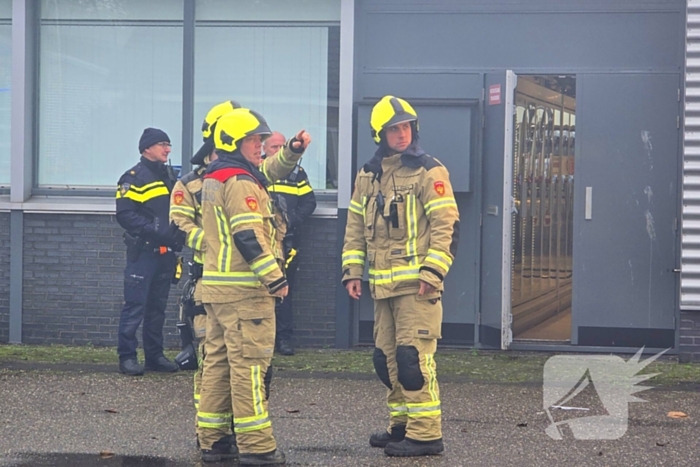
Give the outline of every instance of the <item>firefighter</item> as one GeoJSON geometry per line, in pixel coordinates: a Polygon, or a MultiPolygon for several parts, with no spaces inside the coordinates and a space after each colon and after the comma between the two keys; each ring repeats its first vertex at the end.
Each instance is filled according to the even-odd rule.
{"type": "Polygon", "coordinates": [[[282,268],[276,236],[273,206],[267,191],[268,178],[283,179],[294,167],[312,139],[303,129],[273,157],[261,162],[262,139],[271,133],[263,117],[250,109],[236,109],[221,117],[217,123],[214,138],[218,159],[210,164],[205,175],[202,191],[202,214],[207,251],[202,282],[202,297],[207,315],[204,368],[198,413],[199,437],[203,461],[212,462],[233,458],[229,451],[216,445],[227,435],[234,414],[234,430],[239,450],[240,465],[271,465],[285,463],[285,455],[277,448],[268,413],[269,386],[272,375],[270,365],[274,349],[275,328],[274,313],[275,297],[285,297],[289,289],[282,268]]]}
{"type": "MultiPolygon", "coordinates": [[[[220,117],[234,109],[242,107],[237,101],[229,100],[212,107],[205,117],[202,127],[203,145],[189,161],[196,168],[177,181],[172,191],[170,207],[170,218],[179,228],[187,234],[186,245],[193,250],[193,261],[190,266],[190,280],[194,284],[193,305],[186,307],[189,313],[185,320],[186,328],[192,323],[193,329],[185,331],[199,340],[199,360],[192,344],[186,345],[175,360],[181,368],[196,361],[196,371],[194,379],[194,406],[198,410],[201,384],[204,341],[206,332],[206,314],[201,298],[201,287],[198,286],[203,272],[203,259],[206,251],[201,214],[201,195],[202,181],[207,165],[217,157],[214,146],[214,134],[216,123],[220,117]]],[[[230,437],[224,440],[224,444],[229,444],[236,453],[235,438],[230,437]]],[[[195,431],[197,428],[197,421],[195,416],[195,431]]]]}
{"type": "MultiPolygon", "coordinates": [[[[283,355],[294,355],[294,349],[291,342],[293,331],[293,319],[292,296],[294,285],[294,280],[299,263],[300,241],[301,226],[308,220],[316,207],[315,195],[309,182],[308,175],[300,165],[301,159],[292,171],[286,178],[274,181],[268,189],[272,197],[279,199],[278,204],[285,206],[287,230],[283,240],[283,251],[285,259],[286,275],[289,287],[289,295],[283,300],[278,300],[276,306],[276,350],[283,355]]],[[[263,144],[263,159],[276,153],[286,140],[283,134],[275,131],[263,144]]]]}
{"type": "Polygon", "coordinates": [[[168,221],[170,194],[175,182],[175,177],[170,165],[166,165],[171,148],[170,139],[163,130],[146,127],[139,141],[140,162],[120,177],[116,194],[116,218],[121,227],[125,228],[124,239],[127,249],[127,262],[124,274],[124,305],[121,311],[118,336],[119,371],[125,374],[134,376],[144,374],[144,367],[137,362],[137,329],[143,320],[143,345],[145,356],[145,369],[150,371],[173,372],[179,369],[163,355],[163,328],[167,301],[171,283],[175,279],[177,260],[175,253],[183,248],[184,236],[175,225],[168,221]]]}
{"type": "Polygon", "coordinates": [[[447,170],[438,160],[426,154],[418,144],[418,115],[407,101],[393,96],[384,96],[373,108],[370,122],[374,141],[379,146],[375,154],[358,173],[349,209],[342,258],[342,281],[352,299],[360,299],[361,281],[365,264],[369,266],[369,289],[374,300],[374,334],[375,346],[373,361],[377,375],[388,388],[387,403],[390,416],[388,430],[370,436],[370,445],[383,448],[386,455],[407,457],[439,454],[444,450],[441,429],[441,408],[434,356],[441,333],[443,282],[456,254],[459,228],[459,216],[447,170]]]}

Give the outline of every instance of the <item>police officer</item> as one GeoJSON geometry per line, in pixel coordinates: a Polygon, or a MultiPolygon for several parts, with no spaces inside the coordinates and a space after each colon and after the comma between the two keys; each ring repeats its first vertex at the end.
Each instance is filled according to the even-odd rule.
{"type": "MultiPolygon", "coordinates": [[[[276,306],[276,347],[278,352],[283,355],[294,355],[294,349],[291,342],[293,331],[292,293],[294,286],[295,275],[299,265],[300,237],[301,226],[308,220],[316,207],[316,199],[307,174],[301,166],[299,161],[293,170],[286,178],[275,181],[267,188],[273,198],[282,198],[277,204],[285,207],[287,229],[283,242],[283,252],[285,256],[286,275],[289,286],[289,295],[283,300],[278,300],[276,306]]],[[[263,159],[269,156],[273,156],[282,147],[286,140],[283,134],[275,131],[263,144],[263,159]]]]}
{"type": "MultiPolygon", "coordinates": [[[[214,146],[214,134],[216,123],[220,117],[234,109],[242,107],[237,101],[229,100],[216,105],[210,109],[204,119],[202,127],[203,145],[189,161],[196,168],[176,182],[172,192],[170,206],[170,219],[183,231],[187,234],[186,245],[193,250],[193,262],[190,268],[190,279],[194,284],[194,307],[189,311],[192,315],[186,317],[192,320],[194,335],[199,341],[199,359],[194,379],[194,401],[195,409],[199,409],[199,404],[203,362],[203,351],[206,332],[206,314],[201,298],[201,289],[199,285],[203,270],[203,260],[206,250],[201,212],[201,191],[204,174],[209,163],[217,158],[214,146]]],[[[230,444],[234,454],[237,450],[233,437],[224,439],[224,444],[230,444]]],[[[197,421],[195,416],[195,431],[197,428],[197,421]]],[[[188,355],[190,359],[195,355],[188,355]]]]}
{"type": "Polygon", "coordinates": [[[145,128],[139,142],[140,162],[120,177],[116,194],[116,215],[118,223],[125,229],[124,240],[127,247],[127,262],[124,274],[124,304],[120,318],[118,340],[119,369],[123,373],[134,376],[143,374],[144,368],[137,361],[137,329],[143,320],[142,338],[145,356],[145,369],[151,371],[174,372],[179,368],[163,356],[163,326],[170,285],[175,276],[177,259],[174,252],[181,251],[184,237],[177,227],[168,221],[170,194],[175,182],[175,177],[170,166],[166,166],[171,146],[169,137],[161,129],[145,128]]]}
{"type": "Polygon", "coordinates": [[[374,156],[359,172],[349,208],[342,258],[342,281],[352,299],[359,299],[361,292],[361,280],[365,263],[369,265],[369,287],[375,306],[374,338],[376,347],[373,358],[376,373],[388,389],[387,398],[390,420],[388,430],[370,436],[370,445],[383,448],[386,454],[392,456],[418,456],[438,454],[443,451],[440,398],[434,356],[441,331],[443,282],[456,254],[459,226],[458,212],[446,168],[436,159],[426,154],[418,144],[418,115],[406,100],[386,95],[374,107],[371,114],[372,137],[379,146],[374,156]]]}
{"type": "Polygon", "coordinates": [[[273,157],[261,162],[262,139],[271,133],[263,117],[248,109],[236,109],[221,117],[217,123],[214,138],[218,159],[208,166],[202,190],[202,214],[207,251],[202,282],[202,296],[207,315],[204,368],[198,415],[199,435],[203,462],[214,462],[234,458],[233,454],[220,442],[227,434],[234,414],[234,430],[240,454],[239,465],[265,465],[284,464],[285,456],[277,447],[268,413],[268,400],[275,332],[274,298],[287,296],[288,289],[282,266],[278,260],[280,247],[277,243],[273,207],[267,191],[268,178],[283,179],[294,167],[311,139],[303,129],[273,157]]]}

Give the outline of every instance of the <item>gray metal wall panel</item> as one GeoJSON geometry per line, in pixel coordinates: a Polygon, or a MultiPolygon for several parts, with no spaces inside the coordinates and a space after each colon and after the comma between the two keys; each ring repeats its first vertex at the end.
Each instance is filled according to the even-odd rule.
{"type": "Polygon", "coordinates": [[[9,321],[10,261],[10,214],[3,211],[0,215],[0,343],[7,343],[9,339],[9,321]]]}
{"type": "Polygon", "coordinates": [[[678,213],[679,130],[676,125],[680,105],[677,99],[680,75],[584,75],[577,75],[576,154],[574,209],[573,310],[573,326],[673,329],[676,305],[677,275],[675,271],[678,230],[674,230],[678,213]],[[592,187],[591,220],[584,220],[585,187],[592,187]]]}
{"type": "Polygon", "coordinates": [[[700,310],[700,0],[688,0],[687,23],[685,99],[685,116],[683,182],[683,216],[681,294],[681,308],[688,310],[700,310]]]}
{"type": "MultiPolygon", "coordinates": [[[[392,94],[409,100],[414,98],[429,99],[480,99],[482,91],[482,78],[481,74],[460,72],[450,73],[441,72],[437,73],[407,71],[403,70],[399,72],[371,72],[363,73],[362,78],[356,85],[357,100],[371,101],[372,104],[385,95],[392,94]]],[[[360,122],[361,130],[364,123],[360,122]]]]}

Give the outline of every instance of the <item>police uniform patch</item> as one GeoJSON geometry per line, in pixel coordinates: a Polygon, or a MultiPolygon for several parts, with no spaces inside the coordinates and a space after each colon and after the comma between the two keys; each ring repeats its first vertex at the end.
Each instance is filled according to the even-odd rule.
{"type": "Polygon", "coordinates": [[[258,203],[256,198],[254,197],[247,197],[245,200],[246,205],[248,206],[250,210],[254,211],[258,210],[258,203]]]}
{"type": "Polygon", "coordinates": [[[129,191],[131,185],[128,183],[124,183],[120,185],[119,189],[121,194],[124,195],[129,191]]]}
{"type": "Polygon", "coordinates": [[[184,200],[184,193],[181,191],[176,191],[173,195],[173,202],[177,205],[181,205],[184,200]]]}
{"type": "Polygon", "coordinates": [[[442,181],[438,181],[434,182],[434,189],[438,195],[442,195],[441,196],[445,194],[445,189],[444,182],[442,181]]]}

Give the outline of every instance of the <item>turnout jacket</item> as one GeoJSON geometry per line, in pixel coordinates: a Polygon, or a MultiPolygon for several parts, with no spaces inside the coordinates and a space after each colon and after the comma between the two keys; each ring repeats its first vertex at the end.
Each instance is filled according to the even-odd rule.
{"type": "Polygon", "coordinates": [[[174,174],[165,164],[148,160],[142,156],[139,163],[124,173],[119,179],[116,194],[116,217],[119,224],[131,235],[158,245],[176,247],[175,229],[170,228],[169,213],[170,194],[175,182],[174,174]]]}
{"type": "Polygon", "coordinates": [[[267,189],[270,180],[285,178],[295,166],[304,151],[296,152],[291,149],[292,139],[273,157],[264,160],[259,170],[251,164],[237,151],[233,153],[220,153],[218,159],[210,164],[205,174],[202,192],[202,215],[207,253],[204,260],[204,273],[201,283],[204,303],[229,303],[256,297],[266,297],[287,285],[283,270],[280,240],[279,221],[267,189]]]}
{"type": "Polygon", "coordinates": [[[287,177],[279,180],[275,180],[267,189],[273,198],[281,198],[285,207],[286,216],[287,232],[285,240],[285,245],[287,249],[293,248],[298,249],[300,242],[299,234],[301,225],[307,221],[315,209],[317,204],[314,192],[309,182],[308,175],[301,166],[297,164],[287,177]]]}
{"type": "Polygon", "coordinates": [[[202,220],[201,205],[201,191],[206,167],[202,166],[187,174],[175,183],[170,200],[170,220],[176,224],[180,230],[186,233],[185,245],[193,250],[193,260],[198,263],[203,263],[203,256],[206,249],[202,220]]]}
{"type": "Polygon", "coordinates": [[[362,278],[365,265],[369,267],[369,284],[373,298],[380,299],[416,293],[419,289],[419,279],[442,291],[444,278],[448,272],[456,254],[459,232],[459,214],[446,168],[436,159],[426,154],[415,142],[403,154],[387,156],[384,148],[379,148],[374,156],[358,173],[349,209],[342,258],[342,281],[362,278]]]}

